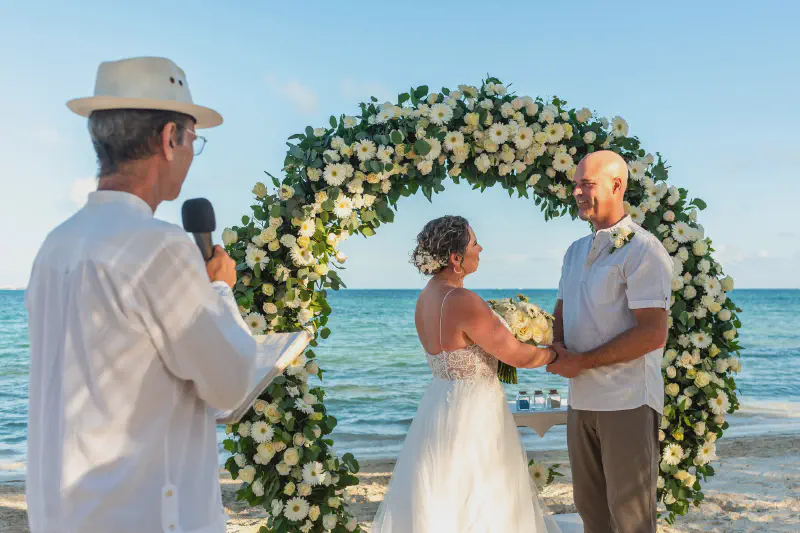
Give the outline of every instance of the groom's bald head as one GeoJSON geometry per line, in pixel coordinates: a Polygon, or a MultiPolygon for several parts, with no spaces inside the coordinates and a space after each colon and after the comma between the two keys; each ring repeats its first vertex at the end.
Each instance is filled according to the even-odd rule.
{"type": "Polygon", "coordinates": [[[578,205],[580,218],[590,221],[598,229],[610,226],[619,221],[624,215],[624,194],[627,186],[628,172],[626,161],[618,154],[609,150],[603,150],[589,154],[581,160],[574,175],[575,187],[573,193],[578,205]]]}

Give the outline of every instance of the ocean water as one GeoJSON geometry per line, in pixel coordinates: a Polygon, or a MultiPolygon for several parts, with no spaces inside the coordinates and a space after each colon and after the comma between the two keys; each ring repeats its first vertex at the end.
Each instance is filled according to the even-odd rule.
{"type": "MultiPolygon", "coordinates": [[[[431,377],[413,325],[416,290],[344,290],[330,294],[329,301],[334,311],[329,324],[334,333],[317,348],[320,366],[326,370],[323,379],[328,410],[340,421],[333,435],[337,453],[353,452],[360,459],[396,457],[424,390],[431,377]]],[[[743,372],[737,377],[743,408],[731,421],[730,435],[737,435],[800,431],[800,290],[736,290],[731,296],[742,309],[743,372]]],[[[0,478],[16,475],[24,468],[28,379],[28,343],[27,320],[23,291],[0,291],[0,478]]],[[[558,389],[563,398],[567,395],[567,380],[546,373],[543,369],[519,370],[519,385],[506,385],[507,396],[512,400],[518,390],[558,389]]],[[[527,449],[562,449],[567,447],[564,426],[554,428],[542,439],[526,428],[520,430],[527,449]]],[[[556,297],[556,290],[509,290],[477,290],[484,299],[514,296],[521,291],[545,309],[553,309],[556,297]]],[[[224,429],[220,427],[218,433],[221,442],[224,429]]]]}

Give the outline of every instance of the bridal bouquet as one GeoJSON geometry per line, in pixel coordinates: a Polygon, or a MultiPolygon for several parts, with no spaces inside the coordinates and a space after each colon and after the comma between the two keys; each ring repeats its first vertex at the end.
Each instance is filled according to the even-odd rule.
{"type": "MultiPolygon", "coordinates": [[[[553,344],[553,325],[554,317],[535,304],[531,303],[527,297],[520,294],[517,299],[509,298],[504,298],[500,300],[491,300],[487,302],[494,312],[499,316],[506,326],[519,341],[537,346],[553,344]]],[[[517,384],[517,375],[516,368],[500,361],[498,367],[498,377],[503,383],[517,384]]]]}

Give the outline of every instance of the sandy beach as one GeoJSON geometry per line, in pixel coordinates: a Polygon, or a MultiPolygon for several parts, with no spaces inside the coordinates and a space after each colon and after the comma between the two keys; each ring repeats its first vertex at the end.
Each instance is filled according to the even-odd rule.
{"type": "MultiPolygon", "coordinates": [[[[800,533],[800,435],[770,435],[724,439],[718,445],[718,475],[705,485],[706,503],[679,520],[675,525],[662,527],[661,533],[742,533],[747,532],[800,533]]],[[[360,484],[350,493],[351,507],[366,530],[384,494],[394,464],[393,460],[363,461],[360,484]]],[[[28,533],[23,480],[12,480],[0,483],[0,533],[28,533]]],[[[536,459],[546,464],[561,463],[565,477],[545,489],[542,493],[545,503],[553,513],[574,513],[571,479],[566,452],[562,451],[536,452],[536,459]]],[[[223,499],[230,517],[227,529],[228,533],[256,533],[263,523],[264,509],[246,509],[235,501],[234,494],[238,484],[223,472],[222,477],[223,499]]]]}

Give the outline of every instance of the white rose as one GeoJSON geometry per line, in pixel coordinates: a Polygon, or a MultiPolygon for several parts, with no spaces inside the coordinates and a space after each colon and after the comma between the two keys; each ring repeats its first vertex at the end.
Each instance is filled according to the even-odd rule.
{"type": "Polygon", "coordinates": [[[670,396],[673,397],[679,396],[678,395],[680,391],[679,385],[675,383],[669,383],[665,388],[666,393],[670,396]]]}
{"type": "Polygon", "coordinates": [[[354,517],[350,517],[347,522],[346,521],[345,528],[349,531],[354,531],[357,526],[357,523],[354,517]]]}
{"type": "Polygon", "coordinates": [[[732,277],[728,276],[721,280],[721,283],[723,291],[728,292],[734,290],[734,281],[732,277]]]}
{"type": "Polygon", "coordinates": [[[668,366],[666,369],[666,373],[668,378],[673,379],[676,377],[677,373],[676,368],[673,366],[668,366]]]}
{"type": "Polygon", "coordinates": [[[596,133],[592,131],[589,131],[584,134],[583,139],[586,144],[592,144],[596,139],[596,133]]]}
{"type": "Polygon", "coordinates": [[[298,464],[299,460],[299,451],[295,448],[288,448],[284,453],[284,462],[289,466],[293,466],[298,464]]]}
{"type": "Polygon", "coordinates": [[[326,530],[331,530],[336,527],[337,521],[337,515],[330,513],[332,514],[326,514],[323,518],[322,522],[323,526],[326,530]]]}
{"type": "Polygon", "coordinates": [[[282,476],[287,476],[290,472],[290,468],[286,463],[282,462],[281,462],[276,465],[276,471],[282,476]]]}
{"type": "Polygon", "coordinates": [[[736,337],[737,333],[737,329],[733,328],[724,332],[723,333],[723,337],[727,340],[732,340],[736,337]]]}
{"type": "Polygon", "coordinates": [[[699,256],[703,256],[707,253],[708,249],[708,244],[704,241],[698,241],[693,244],[692,248],[694,255],[699,256]]]}
{"type": "Polygon", "coordinates": [[[315,521],[318,519],[321,513],[319,506],[315,505],[310,508],[309,513],[308,515],[310,520],[315,521]]]}
{"type": "Polygon", "coordinates": [[[238,241],[238,233],[227,227],[222,234],[222,241],[225,246],[230,246],[238,241]]]}
{"type": "Polygon", "coordinates": [[[254,466],[248,465],[239,471],[238,478],[243,482],[248,484],[253,482],[255,478],[256,470],[254,466]]]}

